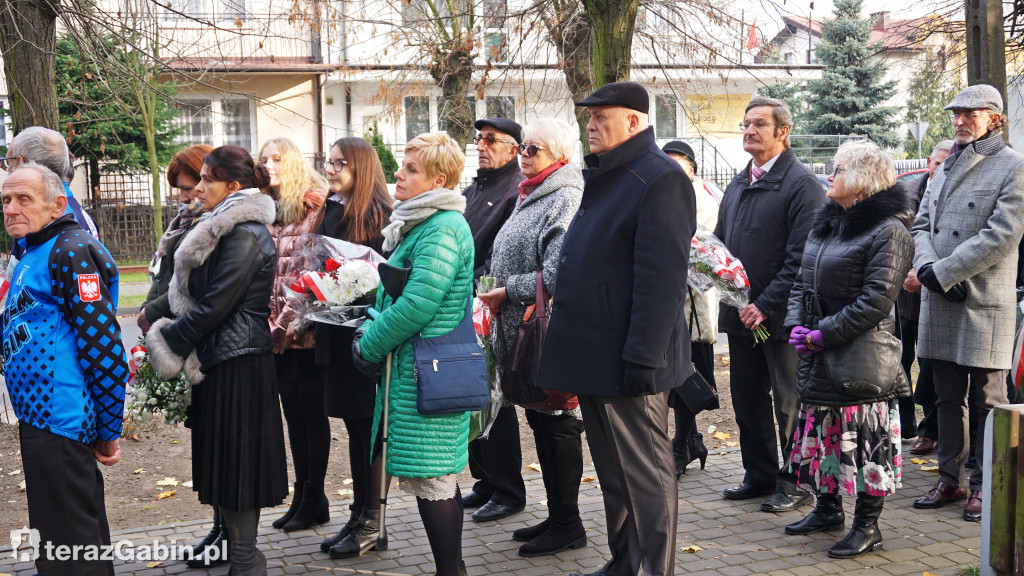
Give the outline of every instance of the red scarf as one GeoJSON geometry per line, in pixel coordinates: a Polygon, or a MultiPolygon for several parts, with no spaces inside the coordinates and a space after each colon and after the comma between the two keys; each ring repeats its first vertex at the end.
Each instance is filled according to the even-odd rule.
{"type": "Polygon", "coordinates": [[[550,174],[567,164],[567,162],[559,161],[553,164],[535,176],[527,179],[520,182],[518,191],[521,204],[532,191],[538,187],[550,174]]]}

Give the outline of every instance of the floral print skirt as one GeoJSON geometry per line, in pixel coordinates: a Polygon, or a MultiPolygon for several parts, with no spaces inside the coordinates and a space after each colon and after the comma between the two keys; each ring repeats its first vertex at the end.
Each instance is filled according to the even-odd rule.
{"type": "Polygon", "coordinates": [[[902,472],[900,414],[897,399],[870,404],[838,407],[801,404],[789,468],[796,473],[800,485],[817,493],[845,493],[852,496],[861,491],[875,497],[892,494],[901,486],[902,472]]]}

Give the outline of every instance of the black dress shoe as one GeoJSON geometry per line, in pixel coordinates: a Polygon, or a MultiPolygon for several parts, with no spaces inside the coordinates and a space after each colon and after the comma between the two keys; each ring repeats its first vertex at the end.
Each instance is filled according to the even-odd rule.
{"type": "Polygon", "coordinates": [[[743,483],[734,487],[725,490],[723,493],[724,498],[728,500],[745,500],[767,495],[772,494],[775,490],[774,486],[758,486],[746,483],[743,483]]]}
{"type": "Polygon", "coordinates": [[[489,501],[481,507],[475,512],[471,516],[475,522],[484,522],[493,521],[505,518],[517,513],[522,512],[525,508],[524,504],[516,506],[504,506],[493,501],[489,501]]]}
{"type": "Polygon", "coordinates": [[[587,539],[585,530],[581,523],[569,529],[550,528],[532,540],[522,545],[519,550],[519,557],[538,557],[552,555],[567,549],[579,549],[587,546],[587,539]]]}
{"type": "Polygon", "coordinates": [[[761,511],[767,512],[778,513],[792,511],[798,508],[813,503],[813,496],[809,493],[805,491],[799,491],[799,493],[792,495],[781,492],[777,492],[764,501],[760,507],[761,511]]]}
{"type": "Polygon", "coordinates": [[[216,539],[194,555],[185,562],[189,568],[198,569],[212,568],[230,562],[230,544],[227,528],[222,526],[222,530],[216,539]]]}
{"type": "Polygon", "coordinates": [[[471,491],[462,497],[462,502],[463,508],[478,508],[489,502],[491,496],[485,496],[479,493],[471,491]]]}

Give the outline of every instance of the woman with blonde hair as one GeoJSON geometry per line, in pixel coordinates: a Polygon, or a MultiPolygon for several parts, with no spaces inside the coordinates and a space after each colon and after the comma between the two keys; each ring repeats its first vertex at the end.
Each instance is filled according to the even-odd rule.
{"type": "Polygon", "coordinates": [[[315,364],[314,335],[310,330],[296,332],[296,315],[285,296],[290,281],[283,276],[290,264],[292,254],[304,234],[314,232],[320,220],[328,186],[325,178],[313,170],[294,142],[283,137],[267,141],[260,150],[259,161],[266,166],[270,175],[270,185],[267,190],[276,201],[276,221],[268,227],[276,245],[278,255],[271,301],[270,327],[281,403],[288,428],[288,435],[296,477],[292,502],[287,512],[271,524],[286,531],[300,530],[329,521],[328,501],[324,489],[330,442],[330,429],[325,406],[325,390],[322,369],[315,364]]]}
{"type": "MultiPolygon", "coordinates": [[[[384,250],[393,251],[388,262],[393,266],[411,269],[402,293],[395,299],[379,288],[375,308],[381,314],[358,330],[351,350],[358,368],[371,375],[392,354],[389,387],[377,389],[374,424],[373,494],[380,494],[382,474],[401,477],[400,488],[415,495],[439,576],[465,574],[461,542],[463,510],[456,476],[468,463],[469,412],[425,416],[417,411],[417,383],[414,371],[413,336],[428,338],[447,334],[463,320],[472,291],[474,247],[471,231],[463,215],[466,199],[455,190],[464,167],[464,156],[457,143],[441,131],[420,135],[407,144],[401,168],[396,173],[395,209],[384,232],[384,250]],[[386,463],[381,456],[382,426],[387,426],[386,463]],[[389,411],[386,423],[380,420],[386,403],[389,411]]],[[[356,557],[375,545],[380,522],[379,511],[373,510],[364,525],[329,550],[332,558],[356,557]]]]}
{"type": "MultiPolygon", "coordinates": [[[[353,495],[350,518],[337,533],[321,542],[321,550],[326,553],[364,523],[371,508],[375,508],[376,498],[370,491],[370,453],[376,382],[355,368],[351,352],[354,328],[318,323],[315,328],[316,363],[323,366],[327,392],[327,412],[330,417],[342,418],[348,434],[348,446],[353,495]]],[[[387,225],[392,209],[392,202],[381,163],[373,146],[365,138],[352,137],[339,139],[331,148],[325,166],[331,193],[325,205],[323,218],[315,233],[370,247],[380,254],[384,240],[381,230],[387,225]]]]}

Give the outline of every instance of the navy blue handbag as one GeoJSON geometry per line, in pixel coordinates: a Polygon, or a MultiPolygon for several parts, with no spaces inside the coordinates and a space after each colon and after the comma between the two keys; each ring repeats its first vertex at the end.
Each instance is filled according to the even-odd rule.
{"type": "Polygon", "coordinates": [[[475,333],[472,322],[472,294],[470,294],[465,315],[462,321],[448,333],[440,336],[425,338],[418,335],[412,338],[414,354],[414,368],[417,385],[417,410],[424,415],[440,415],[482,410],[490,401],[490,391],[487,374],[486,358],[475,333]]]}

